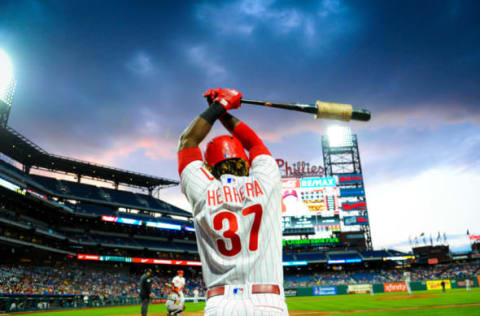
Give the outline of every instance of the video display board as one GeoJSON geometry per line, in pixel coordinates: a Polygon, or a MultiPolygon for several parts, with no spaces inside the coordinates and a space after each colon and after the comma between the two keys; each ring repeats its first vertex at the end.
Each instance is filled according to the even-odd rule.
{"type": "Polygon", "coordinates": [[[336,185],[336,181],[334,177],[318,177],[314,178],[310,177],[308,178],[290,178],[282,179],[282,212],[283,216],[296,216],[294,217],[318,215],[327,216],[339,215],[339,204],[338,200],[339,194],[339,190],[336,185]]]}
{"type": "Polygon", "coordinates": [[[301,178],[282,178],[282,225],[284,230],[289,229],[296,229],[311,228],[317,233],[325,235],[331,235],[327,233],[341,230],[339,194],[340,192],[334,177],[305,177],[301,178]]]}

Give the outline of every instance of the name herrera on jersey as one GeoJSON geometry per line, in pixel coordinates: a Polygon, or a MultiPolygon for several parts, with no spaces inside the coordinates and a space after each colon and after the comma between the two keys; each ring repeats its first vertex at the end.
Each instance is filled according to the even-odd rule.
{"type": "Polygon", "coordinates": [[[225,203],[243,203],[247,198],[255,198],[264,194],[260,186],[256,180],[252,182],[247,182],[242,186],[237,189],[237,187],[225,185],[216,189],[216,190],[211,189],[207,190],[207,204],[210,206],[216,206],[225,203]]]}

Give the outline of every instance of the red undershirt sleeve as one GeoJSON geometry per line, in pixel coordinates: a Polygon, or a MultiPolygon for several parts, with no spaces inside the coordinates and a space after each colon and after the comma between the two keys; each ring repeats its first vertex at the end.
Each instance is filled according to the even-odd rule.
{"type": "Polygon", "coordinates": [[[238,139],[239,139],[242,144],[247,151],[249,151],[250,157],[250,162],[252,162],[256,156],[263,155],[263,154],[272,156],[271,154],[263,142],[257,135],[254,131],[243,122],[241,122],[236,126],[232,132],[232,135],[238,139]]]}
{"type": "Polygon", "coordinates": [[[178,152],[178,170],[180,177],[182,173],[182,172],[187,165],[194,161],[198,160],[203,161],[203,159],[201,151],[198,147],[193,147],[195,148],[187,148],[183,149],[178,152]]]}

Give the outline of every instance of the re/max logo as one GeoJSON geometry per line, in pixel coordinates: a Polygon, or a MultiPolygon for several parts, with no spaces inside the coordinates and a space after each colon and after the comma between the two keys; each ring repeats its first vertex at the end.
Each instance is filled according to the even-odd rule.
{"type": "Polygon", "coordinates": [[[336,185],[335,178],[331,177],[324,177],[320,178],[302,178],[300,184],[302,188],[323,187],[335,187],[336,185]]]}

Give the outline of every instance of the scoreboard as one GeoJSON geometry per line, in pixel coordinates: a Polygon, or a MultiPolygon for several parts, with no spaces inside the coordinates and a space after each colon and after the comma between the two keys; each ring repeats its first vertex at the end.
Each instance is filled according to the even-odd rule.
{"type": "Polygon", "coordinates": [[[284,235],[290,235],[307,234],[322,237],[332,237],[334,232],[359,230],[360,226],[368,224],[368,218],[360,215],[361,211],[366,209],[366,203],[356,198],[364,194],[362,188],[345,188],[342,184],[356,180],[359,176],[354,177],[336,176],[331,177],[282,178],[282,226],[284,235]]]}
{"type": "Polygon", "coordinates": [[[282,179],[282,210],[283,216],[309,216],[313,215],[332,216],[339,214],[339,204],[338,199],[339,195],[339,191],[334,177],[327,177],[323,178],[292,178],[282,179]]]}

